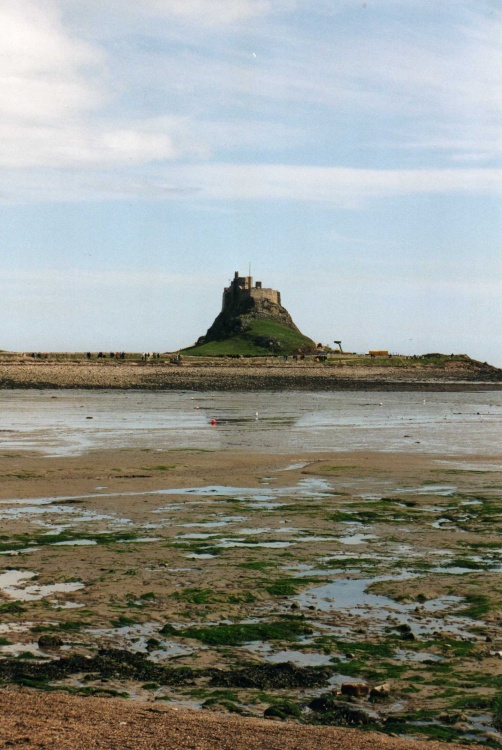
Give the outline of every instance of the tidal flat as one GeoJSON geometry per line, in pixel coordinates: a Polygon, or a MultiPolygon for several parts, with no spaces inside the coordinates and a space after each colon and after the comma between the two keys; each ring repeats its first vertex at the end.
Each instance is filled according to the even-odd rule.
{"type": "Polygon", "coordinates": [[[231,448],[231,434],[243,435],[242,427],[227,423],[224,444],[159,448],[153,431],[150,447],[142,430],[139,450],[129,429],[121,447],[91,443],[67,456],[46,446],[3,446],[0,458],[0,680],[4,684],[90,695],[112,695],[145,702],[294,720],[304,723],[355,726],[411,737],[426,737],[499,746],[502,727],[502,580],[500,455],[478,440],[479,452],[396,448],[315,450],[317,423],[302,448],[261,449],[231,448]]]}

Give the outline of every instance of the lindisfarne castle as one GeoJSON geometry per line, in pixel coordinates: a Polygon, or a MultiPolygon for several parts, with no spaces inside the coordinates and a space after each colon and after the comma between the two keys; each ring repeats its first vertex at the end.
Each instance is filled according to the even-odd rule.
{"type": "Polygon", "coordinates": [[[257,300],[266,300],[276,305],[281,305],[281,296],[279,291],[269,288],[264,288],[261,281],[257,281],[253,287],[253,280],[252,276],[239,276],[239,272],[236,271],[233,279],[228,287],[225,287],[223,294],[222,311],[227,307],[233,305],[238,300],[247,297],[257,300]]]}
{"type": "Polygon", "coordinates": [[[282,305],[280,291],[263,286],[261,281],[254,282],[251,275],[241,277],[236,270],[233,278],[223,291],[221,311],[205,334],[198,339],[194,348],[186,351],[215,353],[219,351],[225,352],[234,351],[253,354],[306,352],[315,351],[315,343],[303,335],[293,321],[289,313],[282,305]],[[206,349],[213,342],[220,342],[221,348],[206,349]]]}

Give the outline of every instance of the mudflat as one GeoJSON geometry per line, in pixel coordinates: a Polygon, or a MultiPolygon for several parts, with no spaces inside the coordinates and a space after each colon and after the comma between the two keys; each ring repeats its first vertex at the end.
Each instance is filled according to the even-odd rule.
{"type": "Polygon", "coordinates": [[[359,741],[333,727],[355,727],[404,737],[481,743],[494,747],[501,741],[502,712],[500,697],[502,568],[500,544],[500,455],[451,455],[356,451],[268,454],[226,450],[98,450],[74,456],[48,458],[32,451],[4,450],[0,458],[0,520],[2,524],[0,582],[0,680],[11,688],[3,692],[6,739],[30,735],[29,727],[38,727],[44,742],[60,737],[59,747],[157,747],[171,731],[170,747],[385,747],[401,747],[400,739],[362,734],[359,741]],[[91,701],[86,705],[79,696],[100,696],[111,700],[91,701]],[[260,724],[239,723],[237,717],[260,719],[260,724]],[[165,707],[198,710],[180,714],[165,707]],[[59,705],[69,718],[62,726],[59,705]],[[215,718],[215,714],[233,714],[232,719],[215,718]],[[103,730],[112,715],[118,720],[103,730]]]}

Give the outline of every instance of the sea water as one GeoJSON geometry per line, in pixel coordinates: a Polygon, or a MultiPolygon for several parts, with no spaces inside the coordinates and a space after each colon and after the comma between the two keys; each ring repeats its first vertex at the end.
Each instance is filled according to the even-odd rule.
{"type": "Polygon", "coordinates": [[[466,392],[462,393],[347,391],[333,392],[278,391],[274,392],[191,392],[175,391],[159,392],[125,391],[47,390],[0,391],[0,451],[30,449],[48,455],[78,455],[90,450],[129,448],[146,448],[159,451],[192,448],[204,450],[235,450],[278,453],[357,450],[438,453],[457,456],[473,454],[489,456],[498,453],[502,444],[502,391],[466,392]]]}

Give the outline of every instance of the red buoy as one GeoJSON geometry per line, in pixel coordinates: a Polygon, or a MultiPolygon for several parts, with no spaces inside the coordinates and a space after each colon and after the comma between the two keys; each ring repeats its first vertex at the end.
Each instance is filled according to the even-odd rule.
{"type": "Polygon", "coordinates": [[[217,424],[216,418],[215,420],[214,417],[211,421],[211,425],[214,426],[217,424]]]}

